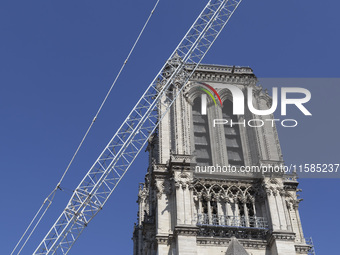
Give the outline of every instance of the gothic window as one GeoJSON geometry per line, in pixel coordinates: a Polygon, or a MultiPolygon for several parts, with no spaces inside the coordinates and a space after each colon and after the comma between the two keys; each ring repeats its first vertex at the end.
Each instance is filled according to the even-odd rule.
{"type": "Polygon", "coordinates": [[[202,213],[204,214],[208,214],[208,204],[207,200],[203,198],[202,201],[202,213]]]}
{"type": "Polygon", "coordinates": [[[216,185],[212,186],[208,184],[203,184],[200,182],[195,184],[194,189],[194,195],[197,196],[195,202],[197,202],[196,208],[197,210],[197,224],[204,225],[214,225],[224,227],[232,226],[256,228],[258,227],[263,228],[267,228],[267,222],[265,216],[262,212],[261,208],[263,202],[256,202],[256,190],[250,186],[242,186],[216,185]]]}
{"type": "Polygon", "coordinates": [[[233,122],[231,123],[237,123],[238,119],[236,115],[233,115],[233,105],[231,101],[230,100],[226,100],[223,104],[222,115],[223,113],[223,119],[224,119],[228,120],[228,124],[224,126],[224,130],[226,142],[228,158],[228,163],[231,165],[241,166],[244,165],[243,152],[241,141],[239,125],[230,125],[231,121],[233,122]]]}
{"type": "Polygon", "coordinates": [[[213,201],[210,201],[212,213],[213,215],[217,215],[218,214],[217,209],[217,202],[215,200],[211,200],[213,201]]]}
{"type": "Polygon", "coordinates": [[[244,206],[242,202],[240,200],[238,204],[239,208],[239,216],[241,217],[245,215],[244,208],[244,206]]]}
{"type": "Polygon", "coordinates": [[[192,108],[193,120],[194,145],[195,146],[196,162],[201,165],[210,165],[212,164],[211,149],[210,145],[209,128],[208,119],[207,115],[202,115],[201,112],[201,99],[199,98],[195,98],[193,106],[192,108]]]}
{"type": "Polygon", "coordinates": [[[209,224],[208,211],[208,202],[206,198],[202,197],[201,204],[202,202],[202,207],[201,216],[200,218],[201,224],[209,224]]]}

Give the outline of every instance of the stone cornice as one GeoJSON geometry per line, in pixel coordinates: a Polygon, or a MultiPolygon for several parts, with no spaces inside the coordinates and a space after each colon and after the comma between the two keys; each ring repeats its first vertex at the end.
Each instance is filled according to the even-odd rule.
{"type": "Polygon", "coordinates": [[[162,236],[158,235],[156,237],[157,244],[164,244],[168,245],[170,244],[172,240],[172,236],[170,235],[166,236],[162,236]]]}
{"type": "Polygon", "coordinates": [[[220,179],[206,178],[202,178],[199,176],[195,175],[194,178],[194,183],[208,184],[213,185],[218,184],[223,185],[227,185],[231,186],[234,185],[239,186],[244,185],[248,186],[253,185],[258,183],[260,182],[256,179],[235,180],[231,179],[220,179]]]}
{"type": "Polygon", "coordinates": [[[174,234],[178,236],[179,235],[192,236],[196,236],[199,229],[198,227],[194,226],[176,226],[174,230],[174,234]]]}
{"type": "Polygon", "coordinates": [[[192,160],[192,156],[190,155],[173,154],[172,154],[170,159],[170,163],[171,165],[175,164],[190,165],[190,164],[192,160]]]}
{"type": "Polygon", "coordinates": [[[235,76],[235,75],[230,76],[222,74],[220,75],[211,74],[201,73],[195,73],[190,80],[191,81],[195,81],[214,82],[220,82],[236,84],[242,85],[246,85],[255,84],[257,80],[256,79],[255,77],[244,76],[244,77],[235,76]]]}
{"type": "MultiPolygon", "coordinates": [[[[224,65],[204,64],[200,64],[196,69],[196,71],[214,72],[218,73],[235,74],[243,74],[254,75],[253,70],[249,67],[234,66],[224,65]]],[[[189,64],[190,65],[186,65],[186,69],[190,70],[191,65],[189,64]]]]}
{"type": "MultiPolygon", "coordinates": [[[[197,237],[197,244],[203,246],[228,246],[231,240],[230,238],[221,238],[213,237],[215,238],[207,237],[197,237]]],[[[267,241],[263,240],[238,239],[238,240],[245,248],[258,249],[266,249],[267,243],[267,241]]]]}
{"type": "Polygon", "coordinates": [[[168,178],[169,173],[168,168],[168,166],[163,164],[154,164],[152,168],[152,175],[151,175],[153,179],[164,179],[168,178]]]}
{"type": "Polygon", "coordinates": [[[153,167],[153,172],[166,172],[168,169],[166,165],[164,164],[154,164],[153,167]]]}
{"type": "Polygon", "coordinates": [[[312,246],[305,244],[297,244],[299,245],[295,245],[295,249],[297,253],[306,254],[307,254],[307,253],[311,248],[312,246]]]}
{"type": "MultiPolygon", "coordinates": [[[[253,72],[253,70],[249,67],[232,66],[212,65],[204,64],[200,64],[196,69],[194,73],[190,79],[192,81],[211,81],[231,83],[237,84],[248,85],[256,85],[257,79],[253,72]]],[[[185,69],[188,71],[192,71],[192,65],[188,64],[185,69]]]]}
{"type": "Polygon", "coordinates": [[[296,234],[292,232],[284,231],[273,231],[269,236],[268,242],[271,246],[275,240],[286,241],[294,242],[296,234]]]}

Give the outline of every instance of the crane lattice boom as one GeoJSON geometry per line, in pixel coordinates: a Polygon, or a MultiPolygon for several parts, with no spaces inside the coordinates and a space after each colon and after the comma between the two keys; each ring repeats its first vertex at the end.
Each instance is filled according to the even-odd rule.
{"type": "Polygon", "coordinates": [[[33,254],[67,254],[77,239],[88,224],[102,208],[129,168],[150,137],[181,91],[232,15],[242,0],[210,0],[165,64],[161,69],[118,130],[75,190],[66,207],[33,254]],[[175,82],[179,88],[175,94],[168,88],[175,82]]]}

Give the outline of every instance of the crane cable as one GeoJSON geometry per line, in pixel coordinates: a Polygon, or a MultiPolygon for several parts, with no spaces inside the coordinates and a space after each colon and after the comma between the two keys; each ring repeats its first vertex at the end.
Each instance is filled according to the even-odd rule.
{"type": "Polygon", "coordinates": [[[43,210],[41,215],[24,242],[20,248],[17,254],[21,254],[20,253],[28,241],[45,214],[52,203],[53,200],[58,189],[62,190],[61,186],[60,186],[63,180],[74,160],[96,120],[98,116],[109,96],[119,77],[127,63],[138,42],[150,20],[160,1],[161,0],[157,0],[154,6],[138,36],[130,50],[127,56],[107,93],[93,119],[86,132],[76,150],[63,174],[55,188],[52,191],[46,198],[37,212],[23,234],[14,248],[11,255],[13,255],[15,251],[18,247],[21,242],[42,210],[43,210]],[[45,205],[47,205],[44,210],[45,205]]]}

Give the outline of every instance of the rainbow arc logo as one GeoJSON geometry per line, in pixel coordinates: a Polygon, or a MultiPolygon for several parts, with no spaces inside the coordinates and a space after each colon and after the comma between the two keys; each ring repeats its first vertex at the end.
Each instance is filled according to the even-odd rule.
{"type": "Polygon", "coordinates": [[[217,92],[213,87],[208,84],[201,82],[198,83],[203,86],[205,86],[198,89],[200,89],[206,93],[201,95],[201,113],[202,115],[206,115],[207,113],[207,95],[209,95],[212,99],[216,107],[217,104],[216,100],[214,96],[215,95],[219,101],[219,102],[222,108],[223,106],[222,101],[218,93],[217,92]],[[214,94],[214,95],[210,92],[211,90],[214,94]]]}

